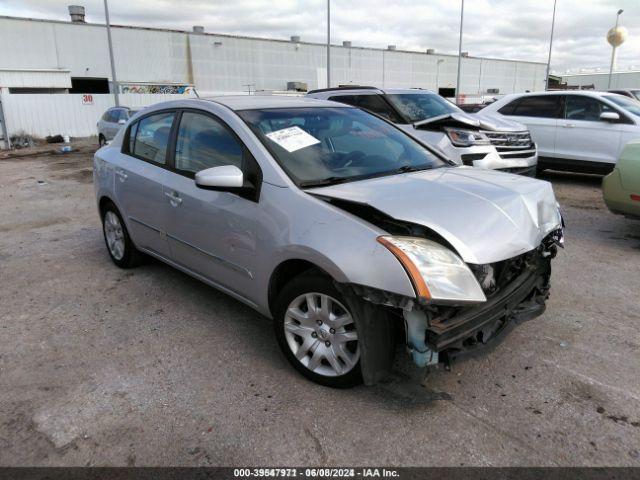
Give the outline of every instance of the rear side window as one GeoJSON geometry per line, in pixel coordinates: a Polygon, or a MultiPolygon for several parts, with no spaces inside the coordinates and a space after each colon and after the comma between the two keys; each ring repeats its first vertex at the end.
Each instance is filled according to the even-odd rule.
{"type": "Polygon", "coordinates": [[[174,112],[166,112],[145,117],[140,120],[131,128],[130,133],[129,152],[139,158],[158,164],[166,164],[167,150],[172,125],[175,114],[174,112]]]}
{"type": "Polygon", "coordinates": [[[184,112],[181,118],[176,147],[175,160],[175,169],[195,173],[208,168],[226,165],[232,165],[242,168],[243,152],[242,146],[230,132],[220,122],[209,116],[191,112],[184,112]]]}
{"type": "Polygon", "coordinates": [[[562,97],[557,95],[528,96],[516,99],[497,111],[502,114],[507,115],[536,117],[551,118],[559,118],[561,113],[562,97]]]}

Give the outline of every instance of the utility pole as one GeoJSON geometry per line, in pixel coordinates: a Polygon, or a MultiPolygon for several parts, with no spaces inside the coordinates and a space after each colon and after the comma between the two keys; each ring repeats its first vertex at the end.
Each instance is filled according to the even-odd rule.
{"type": "Polygon", "coordinates": [[[554,0],[553,14],[552,19],[552,23],[550,37],[549,49],[547,66],[546,70],[545,85],[545,91],[548,91],[549,82],[550,66],[552,51],[554,32],[556,9],[557,0],[554,0]]]}
{"type": "Polygon", "coordinates": [[[460,95],[461,73],[462,47],[463,29],[464,5],[464,0],[461,0],[460,30],[459,35],[459,41],[458,64],[457,74],[456,93],[456,104],[460,104],[460,95]]]}
{"type": "Polygon", "coordinates": [[[330,52],[331,48],[330,43],[331,39],[330,34],[330,0],[327,0],[327,43],[326,47],[327,51],[326,53],[327,59],[327,88],[331,88],[331,67],[330,52]]]}
{"type": "Polygon", "coordinates": [[[109,12],[108,8],[108,4],[107,0],[104,0],[105,15],[107,32],[108,40],[108,44],[110,60],[112,79],[112,84],[114,97],[115,107],[119,106],[119,89],[117,81],[113,51],[111,32],[109,12]]]}

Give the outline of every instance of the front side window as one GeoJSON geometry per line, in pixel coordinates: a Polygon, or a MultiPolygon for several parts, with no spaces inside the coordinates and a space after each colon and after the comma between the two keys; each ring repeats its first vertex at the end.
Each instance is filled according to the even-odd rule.
{"type": "Polygon", "coordinates": [[[621,107],[631,113],[640,116],[640,103],[637,101],[630,98],[614,95],[605,97],[610,101],[621,107]]]}
{"type": "Polygon", "coordinates": [[[506,115],[551,118],[559,118],[562,106],[562,97],[558,95],[542,95],[538,96],[528,96],[517,99],[503,107],[498,111],[506,115]]]}
{"type": "Polygon", "coordinates": [[[174,112],[164,112],[145,117],[138,121],[130,130],[130,139],[129,152],[135,156],[145,160],[160,164],[166,164],[167,150],[172,125],[175,114],[174,112]]]}
{"type": "Polygon", "coordinates": [[[328,100],[334,101],[346,104],[353,106],[357,106],[357,97],[353,95],[336,95],[338,96],[333,96],[328,98],[328,100]]]}
{"type": "Polygon", "coordinates": [[[357,106],[363,109],[374,113],[381,116],[394,123],[404,123],[401,119],[388,103],[384,100],[382,96],[377,94],[357,95],[357,106]]]}
{"type": "Polygon", "coordinates": [[[614,112],[613,109],[599,100],[594,98],[580,95],[569,95],[566,97],[565,118],[567,119],[589,121],[599,121],[601,113],[608,112],[614,112]]]}
{"type": "Polygon", "coordinates": [[[184,112],[181,118],[177,139],[175,159],[175,169],[195,173],[208,168],[226,165],[232,165],[242,168],[243,150],[241,145],[236,139],[221,123],[210,116],[191,112],[184,112]]]}
{"type": "Polygon", "coordinates": [[[412,123],[442,115],[463,112],[458,107],[438,95],[425,93],[423,94],[389,94],[386,96],[389,102],[411,123],[412,123]]]}
{"type": "Polygon", "coordinates": [[[370,177],[400,173],[404,171],[437,168],[448,164],[419,143],[385,121],[354,108],[323,108],[266,109],[237,112],[267,148],[275,159],[299,186],[308,187],[355,180],[370,177]]]}

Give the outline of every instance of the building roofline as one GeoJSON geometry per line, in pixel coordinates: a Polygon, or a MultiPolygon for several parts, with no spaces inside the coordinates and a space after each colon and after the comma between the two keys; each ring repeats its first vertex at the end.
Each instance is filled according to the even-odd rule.
{"type": "MultiPolygon", "coordinates": [[[[593,72],[589,73],[583,72],[581,73],[565,73],[560,76],[563,77],[568,77],[583,76],[604,75],[608,76],[610,72],[593,72]]],[[[626,70],[622,71],[613,71],[612,73],[613,75],[622,74],[636,74],[640,73],[640,70],[626,70]]]]}
{"type": "MultiPolygon", "coordinates": [[[[121,29],[129,29],[188,34],[199,36],[205,36],[274,42],[292,44],[291,40],[228,34],[211,32],[197,33],[187,30],[129,25],[116,25],[112,24],[110,28],[121,29]]],[[[364,50],[394,53],[405,53],[422,55],[432,57],[450,57],[457,58],[459,55],[447,53],[437,53],[429,54],[424,51],[395,49],[397,50],[390,50],[383,48],[360,46],[356,46],[346,47],[340,44],[331,44],[331,48],[364,50]]],[[[81,26],[106,27],[105,23],[73,22],[62,20],[0,15],[0,19],[5,19],[23,21],[29,21],[70,25],[81,26]]],[[[524,63],[522,64],[545,65],[545,62],[537,62],[525,60],[502,58],[471,56],[470,55],[462,58],[481,60],[485,60],[524,63]]],[[[294,42],[303,45],[319,46],[324,47],[326,43],[321,43],[305,41],[294,42]]]]}

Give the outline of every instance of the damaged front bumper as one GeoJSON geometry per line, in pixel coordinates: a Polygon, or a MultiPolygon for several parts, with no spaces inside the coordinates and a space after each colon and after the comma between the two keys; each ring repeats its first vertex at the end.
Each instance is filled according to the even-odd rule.
{"type": "Polygon", "coordinates": [[[556,245],[546,246],[542,245],[536,250],[495,265],[497,272],[495,284],[492,291],[487,295],[487,301],[473,306],[456,306],[422,305],[414,304],[412,308],[403,310],[407,337],[407,346],[415,363],[421,367],[442,363],[448,364],[456,358],[466,354],[474,353],[496,340],[512,325],[537,317],[545,311],[545,302],[549,295],[551,268],[550,262],[556,252],[556,245]]]}

